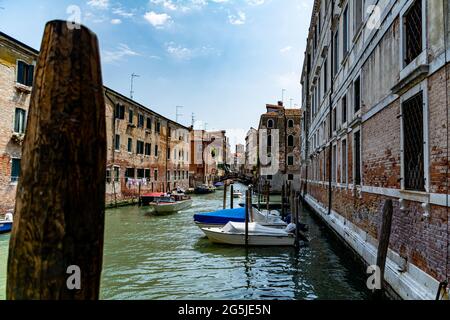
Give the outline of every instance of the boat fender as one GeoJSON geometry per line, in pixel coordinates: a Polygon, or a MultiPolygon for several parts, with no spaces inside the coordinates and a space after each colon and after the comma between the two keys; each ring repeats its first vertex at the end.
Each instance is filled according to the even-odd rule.
{"type": "Polygon", "coordinates": [[[291,223],[286,227],[285,231],[288,233],[294,233],[296,229],[296,224],[292,223],[291,223]]]}

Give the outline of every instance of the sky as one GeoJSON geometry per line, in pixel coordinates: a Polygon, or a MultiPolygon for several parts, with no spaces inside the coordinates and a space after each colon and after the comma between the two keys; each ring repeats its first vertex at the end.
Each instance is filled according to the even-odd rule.
{"type": "Polygon", "coordinates": [[[98,35],[101,53],[103,78],[105,86],[130,97],[131,73],[139,75],[134,81],[134,100],[175,121],[178,107],[178,122],[191,126],[193,113],[196,127],[211,130],[227,130],[231,145],[244,142],[245,133],[252,127],[257,127],[260,115],[265,112],[265,103],[275,103],[284,97],[285,107],[301,106],[301,93],[300,78],[313,0],[67,0],[0,0],[0,30],[33,48],[39,49],[44,28],[46,22],[54,19],[74,20],[79,16],[82,23],[98,35]]]}

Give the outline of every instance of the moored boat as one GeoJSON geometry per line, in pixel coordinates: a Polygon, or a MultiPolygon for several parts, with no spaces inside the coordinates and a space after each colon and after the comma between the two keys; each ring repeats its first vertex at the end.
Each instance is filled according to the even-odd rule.
{"type": "MultiPolygon", "coordinates": [[[[282,229],[271,228],[263,226],[257,223],[248,223],[248,245],[253,246],[291,246],[295,245],[295,238],[294,234],[282,229]]],[[[233,245],[246,245],[245,227],[246,229],[245,223],[230,222],[222,228],[201,228],[211,242],[215,243],[233,245]]]]}
{"type": "Polygon", "coordinates": [[[243,197],[243,193],[238,190],[234,192],[233,195],[234,198],[241,198],[243,197]]]}
{"type": "Polygon", "coordinates": [[[155,215],[163,215],[177,212],[188,208],[192,206],[193,201],[190,197],[183,194],[172,194],[174,195],[169,195],[161,197],[154,202],[149,204],[154,210],[155,215]]]}
{"type": "MultiPolygon", "coordinates": [[[[215,212],[199,213],[194,215],[194,221],[196,225],[200,228],[215,227],[223,227],[229,222],[236,222],[241,223],[245,222],[245,208],[238,208],[234,209],[230,209],[214,211],[215,212]]],[[[264,214],[257,210],[254,207],[252,212],[251,217],[253,217],[253,221],[258,222],[264,226],[278,228],[284,228],[288,225],[278,215],[268,214],[264,214]]]]}
{"type": "Polygon", "coordinates": [[[205,185],[201,185],[195,188],[195,194],[210,194],[215,192],[216,190],[217,189],[211,186],[205,185]]]}
{"type": "Polygon", "coordinates": [[[0,234],[7,233],[11,232],[13,224],[13,217],[12,213],[8,212],[5,216],[5,219],[1,219],[0,222],[0,234]]]}

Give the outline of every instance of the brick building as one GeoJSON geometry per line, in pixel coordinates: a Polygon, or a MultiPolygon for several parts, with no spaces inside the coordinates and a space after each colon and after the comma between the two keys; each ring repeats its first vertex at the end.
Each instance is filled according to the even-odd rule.
{"type": "MultiPolygon", "coordinates": [[[[185,127],[160,115],[130,99],[110,89],[105,87],[106,117],[108,144],[108,161],[106,203],[138,195],[139,184],[142,192],[171,190],[179,186],[185,188],[189,186],[190,128],[185,127]]],[[[14,207],[17,181],[20,175],[21,146],[25,132],[33,80],[34,68],[39,52],[1,32],[0,35],[0,198],[0,214],[14,207]]]]}
{"type": "Polygon", "coordinates": [[[258,175],[260,184],[270,183],[272,192],[281,192],[283,184],[290,181],[294,190],[300,190],[300,163],[301,159],[300,148],[301,109],[288,109],[284,108],[283,103],[279,101],[278,105],[266,105],[267,112],[261,115],[258,129],[259,139],[258,148],[259,170],[258,175]]]}
{"type": "Polygon", "coordinates": [[[403,0],[373,1],[346,0],[336,1],[315,0],[302,75],[304,118],[302,124],[302,185],[306,201],[355,251],[369,265],[375,264],[381,218],[382,206],[387,198],[394,201],[394,214],[386,274],[386,280],[397,294],[406,299],[435,299],[439,282],[449,278],[449,227],[448,192],[449,176],[448,139],[449,115],[448,103],[449,81],[448,48],[449,33],[447,27],[450,13],[447,1],[403,0]]]}

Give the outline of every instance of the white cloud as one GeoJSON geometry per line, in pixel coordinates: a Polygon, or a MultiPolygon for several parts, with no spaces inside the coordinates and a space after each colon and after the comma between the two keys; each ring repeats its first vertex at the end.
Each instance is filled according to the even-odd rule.
{"type": "Polygon", "coordinates": [[[220,56],[222,52],[212,47],[208,46],[204,46],[195,48],[191,48],[185,47],[174,42],[169,42],[165,44],[167,53],[174,58],[178,60],[189,60],[200,57],[211,56],[215,55],[216,56],[220,56]]]}
{"type": "Polygon", "coordinates": [[[261,5],[265,3],[265,0],[246,0],[247,4],[251,5],[252,6],[257,6],[261,5]]]}
{"type": "Polygon", "coordinates": [[[114,63],[119,61],[128,56],[140,56],[140,54],[136,52],[131,49],[125,44],[120,43],[118,46],[115,51],[107,51],[107,50],[102,52],[102,58],[103,62],[108,63],[114,63]]]}
{"type": "Polygon", "coordinates": [[[117,25],[122,23],[121,19],[112,19],[111,22],[111,24],[117,25]]]}
{"type": "Polygon", "coordinates": [[[109,0],[89,0],[87,3],[89,6],[94,8],[103,10],[108,9],[109,5],[109,0]]]}
{"type": "Polygon", "coordinates": [[[124,9],[120,8],[116,8],[112,10],[112,13],[121,17],[126,18],[130,18],[134,16],[135,14],[132,12],[125,11],[124,9]]]}
{"type": "Polygon", "coordinates": [[[157,28],[160,28],[167,24],[171,22],[171,18],[168,14],[164,13],[159,14],[153,11],[151,11],[145,13],[144,18],[153,26],[157,28]]]}
{"type": "Polygon", "coordinates": [[[240,11],[238,11],[236,15],[231,14],[228,16],[229,22],[230,24],[235,25],[241,25],[245,24],[246,20],[246,15],[244,12],[240,11]]]}
{"type": "Polygon", "coordinates": [[[284,54],[290,52],[292,50],[292,46],[287,46],[281,49],[280,50],[281,53],[284,54]]]}

